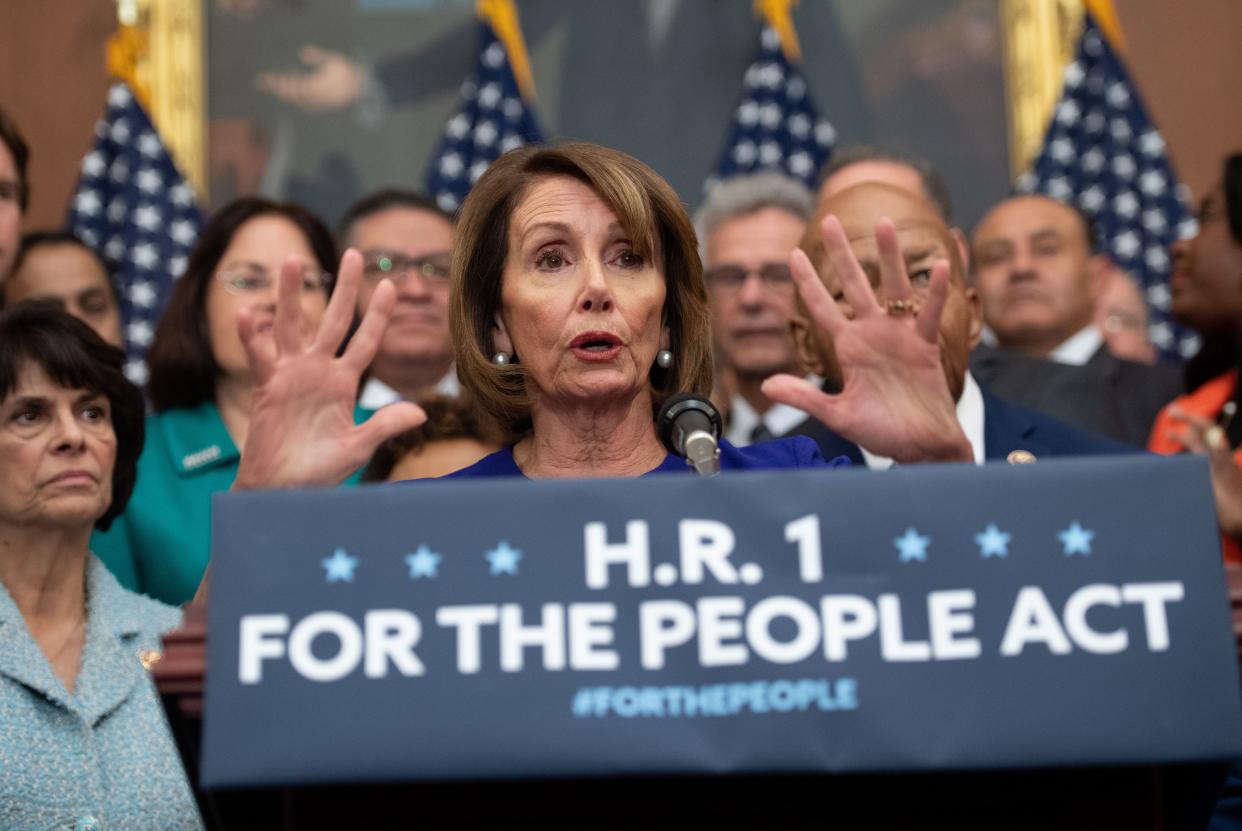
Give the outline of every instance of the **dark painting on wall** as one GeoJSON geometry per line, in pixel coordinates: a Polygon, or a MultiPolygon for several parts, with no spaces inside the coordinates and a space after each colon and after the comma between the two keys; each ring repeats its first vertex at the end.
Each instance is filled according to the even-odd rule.
{"type": "MultiPolygon", "coordinates": [[[[208,21],[208,132],[210,189],[215,203],[253,192],[302,201],[332,222],[358,196],[384,186],[422,187],[428,162],[476,59],[477,27],[472,0],[211,0],[208,21]]],[[[745,73],[756,52],[761,24],[750,3],[715,0],[517,0],[538,96],[535,105],[543,127],[550,136],[598,141],[628,151],[652,165],[695,207],[720,154],[745,73]]],[[[1001,39],[996,0],[806,0],[793,12],[811,95],[819,112],[833,123],[839,143],[864,142],[926,156],[943,172],[954,194],[956,221],[967,225],[1009,187],[1001,39]]]]}

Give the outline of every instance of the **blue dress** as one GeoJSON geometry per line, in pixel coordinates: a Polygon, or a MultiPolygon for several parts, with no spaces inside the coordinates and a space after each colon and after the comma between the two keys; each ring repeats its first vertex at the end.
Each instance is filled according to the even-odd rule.
{"type": "MultiPolygon", "coordinates": [[[[801,436],[779,439],[739,448],[724,440],[719,441],[721,470],[758,470],[850,466],[850,460],[843,456],[825,462],[813,440],[801,436]]],[[[524,477],[513,456],[512,447],[506,447],[465,468],[442,478],[485,477],[524,477]]],[[[643,475],[670,473],[691,473],[690,469],[683,458],[670,453],[659,466],[643,475]]]]}

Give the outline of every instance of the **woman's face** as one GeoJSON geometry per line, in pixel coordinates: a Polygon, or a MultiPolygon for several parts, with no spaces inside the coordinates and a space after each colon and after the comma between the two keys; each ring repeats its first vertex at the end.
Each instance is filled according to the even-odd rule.
{"type": "Polygon", "coordinates": [[[1177,241],[1172,247],[1174,270],[1170,280],[1171,310],[1178,320],[1205,334],[1234,331],[1242,322],[1242,246],[1230,234],[1223,191],[1219,185],[1201,201],[1198,216],[1199,232],[1193,239],[1177,241]]]}
{"type": "Polygon", "coordinates": [[[648,376],[659,349],[668,347],[661,316],[667,291],[658,251],[653,259],[641,256],[611,209],[588,185],[570,177],[550,176],[536,181],[511,215],[495,345],[499,350],[515,355],[527,371],[535,406],[566,406],[623,401],[649,393],[648,376]]]}
{"type": "Polygon", "coordinates": [[[61,528],[90,525],[109,508],[112,498],[112,479],[117,447],[107,397],[79,389],[68,389],[50,380],[40,367],[32,365],[24,369],[13,392],[0,405],[0,523],[61,528]]]}
{"type": "Polygon", "coordinates": [[[264,215],[249,220],[238,229],[224,252],[208,285],[206,295],[206,318],[213,357],[226,376],[245,376],[249,374],[249,364],[238,331],[238,316],[243,308],[251,308],[259,337],[271,337],[277,291],[276,284],[282,264],[291,256],[303,264],[306,277],[301,295],[302,327],[304,338],[317,329],[326,307],[327,292],[321,281],[322,271],[307,240],[299,228],[286,218],[278,215],[264,215]]]}

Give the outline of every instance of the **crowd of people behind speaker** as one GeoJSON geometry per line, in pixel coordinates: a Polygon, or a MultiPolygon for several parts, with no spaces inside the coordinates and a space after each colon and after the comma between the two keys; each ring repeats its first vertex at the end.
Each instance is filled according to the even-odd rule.
{"type": "MultiPolygon", "coordinates": [[[[634,440],[612,476],[674,469],[647,431],[629,423],[681,385],[701,386],[715,362],[714,397],[725,415],[727,441],[738,448],[782,436],[813,438],[819,452],[808,456],[804,438],[729,456],[729,467],[795,467],[846,457],[859,469],[952,458],[1027,464],[1049,456],[1133,452],[1205,452],[1210,458],[1227,561],[1242,562],[1242,422],[1232,419],[1240,401],[1238,327],[1242,317],[1242,155],[1227,160],[1221,182],[1201,203],[1198,237],[1176,244],[1171,290],[1174,316],[1204,334],[1205,349],[1182,369],[1156,363],[1132,285],[1101,252],[1091,221],[1074,207],[1043,196],[1013,196],[995,205],[968,236],[953,225],[949,189],[923,159],[858,146],[837,151],[817,194],[775,172],[737,178],[716,187],[694,217],[702,279],[688,217],[666,183],[623,154],[574,144],[563,151],[521,153],[484,182],[498,189],[466,226],[414,191],[384,190],[346,210],[336,241],[323,222],[299,206],[248,196],[221,207],[206,224],[147,353],[149,410],[132,498],[100,502],[107,516],[90,539],[84,591],[113,592],[99,572],[101,561],[122,587],[177,606],[193,597],[209,561],[210,494],[232,487],[243,465],[257,389],[268,396],[265,413],[299,413],[296,390],[272,405],[274,364],[260,343],[333,340],[329,353],[367,359],[353,380],[352,423],[372,426],[362,444],[376,449],[365,477],[368,481],[443,475],[584,475],[582,468],[551,457],[576,409],[568,406],[535,437],[541,404],[522,384],[539,381],[539,343],[521,351],[505,327],[515,309],[544,320],[544,298],[499,294],[511,224],[533,219],[517,209],[535,194],[588,244],[613,244],[614,226],[653,222],[647,241],[629,240],[642,262],[625,270],[656,267],[680,319],[652,330],[648,308],[635,320],[651,372],[625,381],[651,398],[618,420],[634,440]],[[850,374],[857,349],[841,335],[876,309],[917,318],[935,306],[935,330],[918,330],[935,343],[954,428],[934,454],[908,454],[900,431],[843,417],[841,401],[864,400],[850,374]],[[278,284],[290,258],[298,260],[298,291],[281,316],[278,284]],[[614,190],[613,169],[628,170],[629,187],[649,201],[646,215],[614,190]],[[339,263],[352,262],[357,274],[332,312],[339,263]],[[393,428],[421,421],[401,401],[423,401],[430,422],[399,433],[393,428]],[[893,245],[905,256],[905,274],[891,275],[893,245]],[[338,261],[337,243],[361,251],[356,261],[338,261]],[[474,288],[449,303],[452,280],[474,288]],[[813,287],[796,272],[799,261],[816,276],[813,287]],[[857,275],[842,273],[843,256],[853,261],[857,275]]],[[[15,124],[0,109],[0,298],[6,308],[0,327],[36,324],[71,333],[79,351],[120,345],[119,305],[106,260],[65,230],[19,233],[29,201],[28,150],[15,124]],[[84,321],[95,334],[64,328],[52,306],[84,321]]],[[[251,473],[248,485],[354,484],[367,460],[356,452],[340,473],[251,473]]],[[[0,600],[25,613],[20,570],[0,562],[0,600]]],[[[102,383],[76,369],[53,382],[98,396],[102,383]]],[[[3,404],[28,383],[29,362],[12,367],[3,404]]],[[[72,700],[76,673],[56,672],[72,700]]],[[[34,641],[54,670],[58,660],[35,633],[34,641]]],[[[156,633],[173,625],[150,608],[156,633]]],[[[584,352],[613,349],[603,341],[574,347],[584,352]]],[[[10,532],[14,517],[0,516],[0,533],[10,532]]],[[[560,376],[548,366],[549,390],[560,376]]]]}
{"type": "MultiPolygon", "coordinates": [[[[800,310],[787,260],[794,247],[814,248],[814,227],[837,195],[869,181],[915,194],[929,211],[916,221],[938,218],[953,272],[951,299],[960,291],[968,324],[940,338],[950,384],[977,458],[1029,460],[1062,452],[1102,452],[1119,448],[1101,438],[1166,452],[1199,447],[1192,438],[1169,439],[1167,426],[1151,433],[1158,412],[1183,390],[1183,376],[1196,391],[1206,364],[1233,361],[1233,337],[1187,319],[1208,334],[1205,349],[1186,369],[1159,363],[1145,334],[1142,296],[1101,250],[1092,221],[1074,206],[1038,194],[1007,197],[988,211],[969,236],[953,225],[950,189],[926,161],[857,144],[838,149],[824,172],[818,195],[777,172],[738,177],[712,192],[695,216],[714,332],[717,378],[714,395],[725,415],[726,435],[735,446],[794,433],[818,437],[825,452],[841,448],[798,408],[766,399],[760,385],[770,375],[792,371],[832,394],[840,388],[831,359],[794,344],[800,310]],[[1082,431],[1060,451],[1032,437],[1033,424],[1052,425],[1047,416],[1082,431]],[[1006,422],[1006,439],[985,450],[982,424],[1006,422]],[[969,352],[969,367],[949,366],[962,350],[969,352]]],[[[323,223],[297,206],[243,199],[221,208],[209,224],[158,330],[150,355],[151,438],[144,458],[151,495],[141,494],[114,533],[96,538],[95,547],[126,585],[178,603],[188,598],[207,561],[207,495],[230,485],[246,434],[250,382],[234,316],[212,309],[271,301],[277,265],[289,253],[306,260],[308,303],[327,302],[337,250],[323,223]],[[167,528],[201,528],[201,533],[172,535],[144,525],[139,515],[147,505],[167,528]],[[230,249],[237,219],[242,216],[239,252],[230,249]],[[153,463],[160,442],[164,465],[153,463]],[[301,226],[298,242],[285,232],[301,226]]],[[[460,395],[448,331],[447,292],[454,218],[414,190],[389,189],[369,196],[345,211],[336,241],[362,251],[365,275],[357,307],[359,316],[381,278],[396,283],[397,303],[359,397],[358,419],[394,401],[460,395]]],[[[8,306],[30,297],[54,298],[113,344],[120,344],[119,302],[104,258],[64,229],[17,234],[29,199],[28,150],[13,120],[2,117],[3,161],[10,173],[0,184],[0,297],[8,306]]],[[[891,194],[877,192],[852,198],[853,207],[890,201],[891,194]]],[[[857,464],[883,466],[864,448],[847,448],[857,464]]],[[[1195,423],[1179,409],[1180,425],[1180,437],[1195,423]]],[[[1222,216],[1228,207],[1223,189],[1213,204],[1222,216]]],[[[1180,275],[1191,259],[1174,254],[1180,275]]],[[[1178,313],[1179,279],[1174,275],[1174,312],[1178,313]]],[[[1208,391],[1230,383],[1224,375],[1208,391]]],[[[1230,448],[1242,440],[1227,432],[1230,448]]]]}

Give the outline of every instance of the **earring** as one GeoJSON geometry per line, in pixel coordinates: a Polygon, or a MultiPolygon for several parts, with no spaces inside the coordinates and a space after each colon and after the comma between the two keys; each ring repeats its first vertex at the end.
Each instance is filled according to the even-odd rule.
{"type": "Polygon", "coordinates": [[[662,369],[667,369],[673,364],[673,354],[668,350],[664,349],[659,351],[657,355],[656,362],[662,369]]]}
{"type": "Polygon", "coordinates": [[[497,352],[492,359],[493,363],[498,366],[504,366],[509,365],[511,360],[510,355],[504,352],[497,352]]]}

